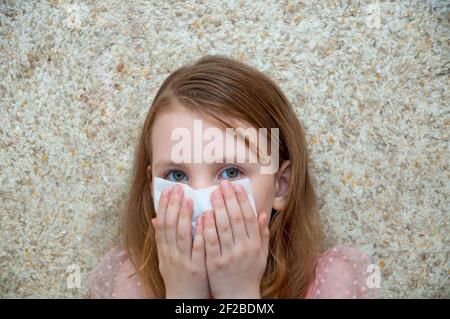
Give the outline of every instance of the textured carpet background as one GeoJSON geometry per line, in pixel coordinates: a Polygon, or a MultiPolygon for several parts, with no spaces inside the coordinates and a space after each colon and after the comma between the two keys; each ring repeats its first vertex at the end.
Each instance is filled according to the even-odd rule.
{"type": "Polygon", "coordinates": [[[254,66],[265,72],[277,82],[294,105],[306,128],[312,157],[312,171],[329,240],[366,250],[382,269],[382,292],[385,297],[449,297],[449,133],[449,7],[447,1],[201,1],[121,1],[75,2],[53,0],[48,2],[30,1],[0,1],[0,228],[0,297],[87,297],[87,273],[112,244],[120,230],[121,211],[128,184],[134,148],[141,125],[158,87],[171,71],[206,54],[225,54],[254,66]],[[81,287],[72,289],[66,279],[78,266],[81,274],[81,287]]]}

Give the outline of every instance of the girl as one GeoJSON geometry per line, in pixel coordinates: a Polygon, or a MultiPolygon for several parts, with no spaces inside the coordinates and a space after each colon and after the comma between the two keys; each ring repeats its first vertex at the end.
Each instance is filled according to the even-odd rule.
{"type": "MultiPolygon", "coordinates": [[[[292,106],[280,89],[269,77],[249,66],[222,56],[205,56],[192,65],[183,67],[170,74],[158,91],[145,121],[136,152],[132,181],[126,208],[124,246],[111,249],[89,275],[90,294],[94,298],[367,298],[377,296],[377,290],[368,286],[367,259],[365,255],[351,248],[342,246],[324,247],[315,194],[308,169],[308,154],[304,130],[292,106]],[[232,164],[231,150],[225,147],[226,163],[175,163],[172,159],[174,144],[171,133],[180,127],[195,135],[194,120],[202,120],[203,129],[217,128],[224,132],[227,127],[266,128],[271,138],[271,128],[279,128],[278,152],[269,156],[278,156],[279,169],[273,173],[261,173],[261,162],[232,164]],[[192,200],[184,196],[182,187],[176,185],[163,191],[155,210],[152,185],[154,176],[187,185],[195,189],[218,185],[218,189],[211,196],[212,209],[208,210],[198,219],[195,234],[191,234],[192,200]],[[231,181],[244,178],[250,180],[257,212],[251,208],[246,191],[231,181]]],[[[256,151],[259,160],[262,151],[244,139],[244,147],[248,152],[256,151]]]]}

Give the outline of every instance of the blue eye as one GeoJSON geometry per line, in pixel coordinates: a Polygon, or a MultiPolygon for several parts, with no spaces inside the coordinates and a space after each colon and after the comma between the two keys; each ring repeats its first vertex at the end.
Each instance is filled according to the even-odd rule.
{"type": "Polygon", "coordinates": [[[235,167],[229,167],[223,171],[221,175],[222,177],[226,178],[230,178],[230,179],[238,177],[241,173],[240,170],[235,167]]]}
{"type": "Polygon", "coordinates": [[[175,182],[178,182],[183,181],[183,178],[186,177],[186,174],[181,171],[176,170],[172,170],[167,174],[166,178],[171,176],[172,174],[173,178],[173,179],[168,178],[171,180],[175,182]]]}

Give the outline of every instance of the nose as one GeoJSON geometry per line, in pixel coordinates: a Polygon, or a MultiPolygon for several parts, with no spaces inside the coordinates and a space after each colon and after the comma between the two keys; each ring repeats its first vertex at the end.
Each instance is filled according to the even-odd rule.
{"type": "Polygon", "coordinates": [[[191,178],[189,185],[189,186],[195,190],[197,189],[201,189],[210,187],[216,185],[218,185],[218,181],[214,180],[216,179],[208,178],[191,178]]]}

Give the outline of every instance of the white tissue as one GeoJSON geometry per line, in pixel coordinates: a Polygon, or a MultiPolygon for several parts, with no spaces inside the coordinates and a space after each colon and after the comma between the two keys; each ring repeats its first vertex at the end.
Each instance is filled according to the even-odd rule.
{"type": "MultiPolygon", "coordinates": [[[[168,187],[172,187],[173,185],[178,184],[184,188],[184,196],[192,199],[193,204],[192,227],[192,237],[194,237],[196,228],[197,220],[207,209],[212,208],[211,197],[211,193],[215,190],[219,188],[219,185],[214,185],[210,187],[201,189],[195,189],[195,190],[185,183],[180,183],[171,181],[157,177],[153,177],[153,200],[156,213],[157,211],[161,194],[164,189],[168,187]]],[[[247,178],[243,179],[235,180],[230,180],[231,183],[241,185],[247,193],[248,198],[255,214],[256,214],[256,207],[251,185],[250,180],[247,178]]]]}

